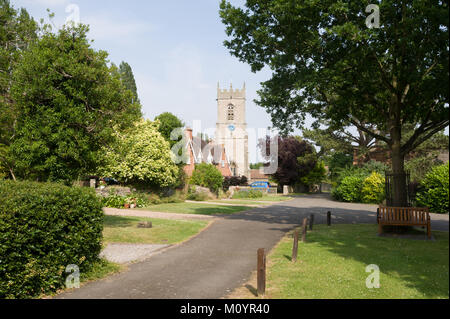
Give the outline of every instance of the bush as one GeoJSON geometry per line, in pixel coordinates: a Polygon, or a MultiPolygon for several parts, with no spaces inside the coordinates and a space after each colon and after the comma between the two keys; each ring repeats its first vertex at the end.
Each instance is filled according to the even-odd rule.
{"type": "Polygon", "coordinates": [[[68,187],[57,184],[43,183],[0,181],[0,262],[0,298],[31,298],[43,293],[49,293],[64,287],[66,276],[65,270],[67,266],[72,264],[77,265],[82,273],[89,271],[95,262],[99,261],[99,255],[102,245],[103,215],[101,201],[90,188],[68,187]]]}
{"type": "Polygon", "coordinates": [[[230,186],[247,186],[248,184],[248,180],[246,176],[239,177],[237,176],[228,176],[224,178],[223,185],[223,189],[224,191],[228,191],[230,186]]]}
{"type": "Polygon", "coordinates": [[[383,176],[377,172],[373,172],[371,175],[364,180],[361,193],[362,197],[362,201],[365,203],[372,203],[379,204],[384,200],[385,196],[385,180],[383,176]]]}
{"type": "Polygon", "coordinates": [[[213,165],[204,163],[203,163],[196,165],[196,166],[192,176],[190,180],[190,184],[205,187],[210,189],[211,191],[216,192],[222,187],[223,183],[223,177],[219,170],[213,165]]]}
{"type": "Polygon", "coordinates": [[[257,198],[261,198],[263,197],[263,193],[261,191],[255,190],[251,189],[253,190],[246,191],[248,190],[242,190],[235,193],[232,198],[235,199],[239,199],[250,198],[252,199],[257,198]]]}
{"type": "Polygon", "coordinates": [[[449,163],[447,162],[446,164],[439,166],[433,168],[431,172],[426,175],[424,180],[421,183],[421,189],[417,195],[416,199],[418,205],[430,208],[430,211],[437,213],[449,213],[449,163]]]}
{"type": "Polygon", "coordinates": [[[340,170],[333,183],[332,195],[336,200],[348,202],[363,202],[372,203],[381,202],[384,198],[384,181],[380,185],[380,177],[382,181],[385,173],[389,168],[387,165],[381,162],[371,161],[366,163],[361,167],[350,167],[340,170]],[[363,188],[364,182],[366,187],[364,195],[363,192],[363,188]]]}
{"type": "Polygon", "coordinates": [[[366,179],[362,176],[354,175],[356,176],[348,176],[343,179],[338,187],[334,189],[332,193],[334,198],[341,201],[350,202],[360,202],[362,198],[361,194],[363,182],[366,179]]]}
{"type": "Polygon", "coordinates": [[[301,178],[300,181],[304,186],[308,187],[309,191],[311,191],[314,185],[319,185],[325,180],[327,172],[326,171],[325,166],[323,161],[318,161],[314,169],[310,171],[307,175],[301,178]]]}
{"type": "Polygon", "coordinates": [[[208,195],[205,193],[189,193],[186,198],[188,199],[186,200],[199,201],[206,201],[208,199],[208,195]]]}

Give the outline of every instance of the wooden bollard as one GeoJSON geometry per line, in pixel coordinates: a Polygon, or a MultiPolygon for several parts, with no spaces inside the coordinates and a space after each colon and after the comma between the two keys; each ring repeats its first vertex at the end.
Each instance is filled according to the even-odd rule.
{"type": "Polygon", "coordinates": [[[308,219],[306,218],[304,218],[302,228],[302,242],[306,242],[307,227],[308,219]]]}
{"type": "Polygon", "coordinates": [[[311,231],[312,229],[313,231],[314,218],[314,214],[311,214],[310,219],[309,227],[311,231]]]}
{"type": "Polygon", "coordinates": [[[258,249],[257,258],[257,290],[258,296],[262,296],[265,294],[266,284],[266,259],[264,247],[260,249],[258,249]]]}
{"type": "Polygon", "coordinates": [[[329,210],[327,213],[327,225],[330,226],[331,226],[331,213],[329,210]]]}
{"type": "Polygon", "coordinates": [[[294,241],[293,245],[292,256],[291,260],[294,262],[298,261],[297,260],[298,254],[298,246],[299,230],[295,230],[294,235],[294,241]]]}

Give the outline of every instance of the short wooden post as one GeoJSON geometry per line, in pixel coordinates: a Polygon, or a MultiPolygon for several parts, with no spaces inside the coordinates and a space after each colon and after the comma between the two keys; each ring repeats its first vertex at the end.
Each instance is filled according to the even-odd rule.
{"type": "Polygon", "coordinates": [[[291,258],[293,262],[295,262],[297,261],[298,253],[298,246],[299,230],[295,230],[294,235],[294,240],[292,254],[292,258],[291,258]]]}
{"type": "Polygon", "coordinates": [[[331,213],[329,210],[327,213],[327,225],[330,226],[331,226],[331,213]]]}
{"type": "Polygon", "coordinates": [[[309,229],[312,230],[313,230],[314,218],[314,214],[311,214],[310,218],[309,222],[310,221],[309,225],[309,229]]]}
{"type": "Polygon", "coordinates": [[[304,218],[302,228],[302,242],[306,242],[307,226],[308,219],[306,218],[304,218]]]}
{"type": "Polygon", "coordinates": [[[264,247],[260,249],[258,249],[257,258],[257,290],[258,296],[262,296],[265,294],[266,284],[266,259],[264,247]]]}

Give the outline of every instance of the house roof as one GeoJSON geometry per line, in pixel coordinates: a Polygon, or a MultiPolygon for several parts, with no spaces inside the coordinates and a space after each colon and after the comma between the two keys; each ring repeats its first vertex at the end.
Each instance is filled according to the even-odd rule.
{"type": "Polygon", "coordinates": [[[251,170],[250,171],[251,179],[268,179],[269,177],[269,175],[264,174],[262,170],[258,169],[253,169],[251,170]]]}

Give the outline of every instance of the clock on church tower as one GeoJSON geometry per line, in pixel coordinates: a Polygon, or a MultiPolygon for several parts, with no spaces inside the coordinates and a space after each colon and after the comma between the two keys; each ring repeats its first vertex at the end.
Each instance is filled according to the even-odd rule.
{"type": "Polygon", "coordinates": [[[216,143],[224,145],[229,162],[235,167],[234,175],[239,176],[245,176],[249,178],[248,147],[248,141],[246,117],[246,90],[245,83],[242,89],[233,89],[232,84],[229,89],[221,89],[219,84],[217,90],[218,116],[216,127],[216,143]]]}

